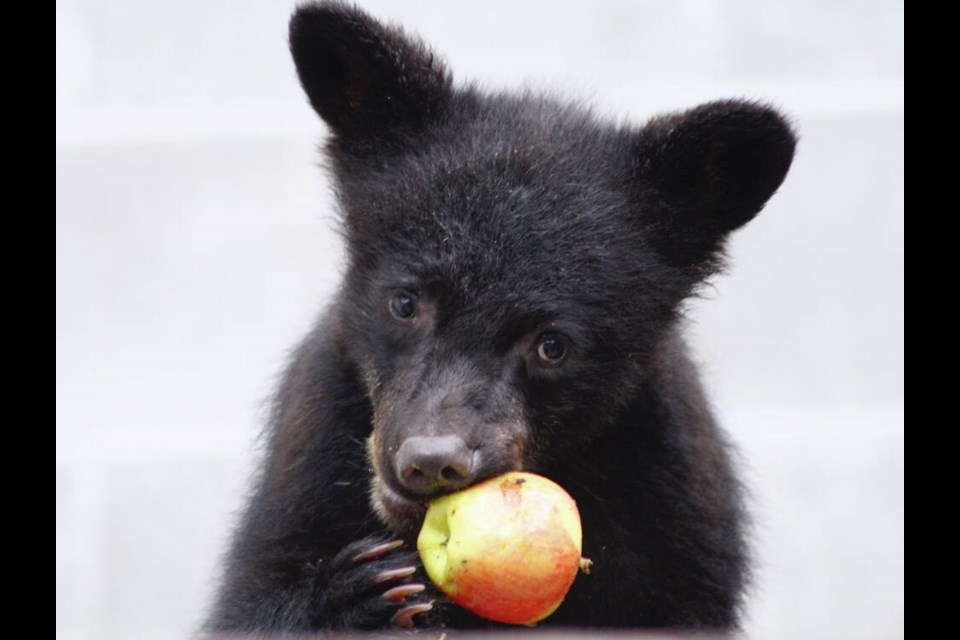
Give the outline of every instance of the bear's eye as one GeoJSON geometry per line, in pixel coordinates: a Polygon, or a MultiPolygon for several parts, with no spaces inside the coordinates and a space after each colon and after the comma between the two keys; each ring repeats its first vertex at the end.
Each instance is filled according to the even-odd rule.
{"type": "Polygon", "coordinates": [[[568,351],[567,341],[566,337],[560,334],[552,333],[541,335],[537,343],[536,352],[538,357],[542,363],[552,365],[558,364],[564,360],[568,351]]]}
{"type": "Polygon", "coordinates": [[[389,305],[392,315],[399,320],[409,320],[415,316],[417,306],[415,298],[411,295],[406,293],[398,293],[391,298],[389,305]]]}

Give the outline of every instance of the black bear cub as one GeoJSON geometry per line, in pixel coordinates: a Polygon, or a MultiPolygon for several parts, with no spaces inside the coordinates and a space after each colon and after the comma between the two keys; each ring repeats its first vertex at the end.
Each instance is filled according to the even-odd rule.
{"type": "Polygon", "coordinates": [[[451,604],[428,583],[414,548],[427,501],[509,470],[530,470],[558,482],[576,499],[583,520],[583,555],[595,561],[591,576],[579,576],[561,607],[540,626],[735,628],[748,571],[741,492],[724,436],[715,423],[678,329],[683,301],[720,267],[726,235],[751,220],[779,187],[792,161],[796,139],[785,119],[772,108],[755,102],[721,101],[653,119],[641,128],[603,122],[583,106],[534,93],[500,94],[453,83],[446,67],[421,41],[340,1],[299,6],[290,22],[290,45],[302,87],[331,132],[325,148],[341,211],[349,262],[339,293],[292,357],[273,404],[266,458],[227,561],[224,580],[206,628],[219,631],[495,626],[451,604]]]}

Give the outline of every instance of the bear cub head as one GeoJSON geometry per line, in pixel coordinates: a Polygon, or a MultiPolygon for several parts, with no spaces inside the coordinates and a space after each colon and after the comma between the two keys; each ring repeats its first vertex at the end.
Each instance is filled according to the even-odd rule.
{"type": "Polygon", "coordinates": [[[398,531],[419,525],[426,500],[512,469],[548,470],[609,433],[642,386],[656,372],[658,352],[672,339],[682,301],[721,266],[724,239],[753,218],[783,181],[794,155],[795,137],[785,119],[769,106],[747,101],[718,101],[633,126],[603,122],[582,105],[546,95],[489,93],[474,86],[453,87],[449,71],[422,42],[344,3],[301,6],[290,23],[290,42],[300,81],[312,105],[331,129],[326,151],[340,207],[349,263],[341,290],[329,318],[341,338],[341,357],[353,366],[369,397],[373,424],[366,444],[372,469],[371,503],[381,518],[398,531]]]}

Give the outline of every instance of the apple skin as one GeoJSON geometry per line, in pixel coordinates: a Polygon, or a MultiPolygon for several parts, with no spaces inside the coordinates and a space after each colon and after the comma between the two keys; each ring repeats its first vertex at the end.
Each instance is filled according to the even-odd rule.
{"type": "Polygon", "coordinates": [[[453,602],[482,617],[499,622],[531,625],[547,617],[557,609],[569,590],[580,566],[582,535],[579,513],[574,501],[559,485],[544,477],[525,472],[511,472],[477,484],[462,491],[443,496],[430,503],[417,543],[422,562],[430,578],[453,602]]]}

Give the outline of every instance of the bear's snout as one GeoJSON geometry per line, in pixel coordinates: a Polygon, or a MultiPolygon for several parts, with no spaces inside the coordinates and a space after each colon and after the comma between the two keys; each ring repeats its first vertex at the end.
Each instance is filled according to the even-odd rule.
{"type": "Polygon", "coordinates": [[[455,491],[465,487],[472,483],[476,475],[477,467],[476,463],[477,450],[470,448],[462,438],[456,435],[442,436],[415,436],[405,439],[398,448],[393,461],[396,476],[405,489],[414,494],[425,496],[443,492],[455,491]]]}

